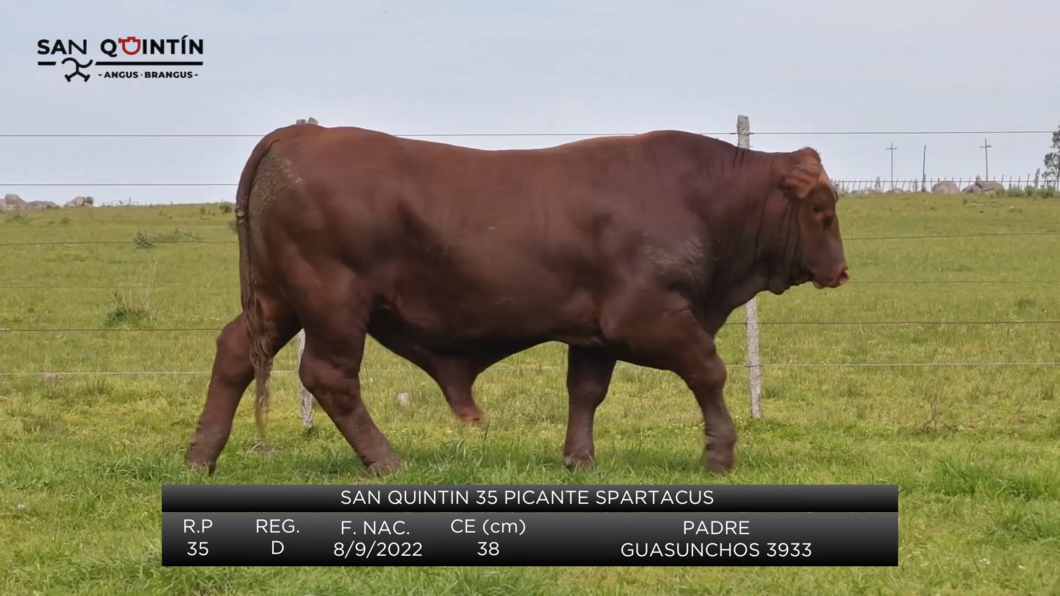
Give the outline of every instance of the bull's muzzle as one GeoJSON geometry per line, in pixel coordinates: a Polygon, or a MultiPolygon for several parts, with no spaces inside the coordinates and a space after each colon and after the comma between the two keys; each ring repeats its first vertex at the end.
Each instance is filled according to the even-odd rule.
{"type": "Polygon", "coordinates": [[[850,276],[849,268],[844,264],[840,269],[839,273],[833,278],[831,282],[824,284],[822,284],[815,279],[813,280],[813,284],[817,289],[830,288],[837,288],[845,284],[849,280],[850,276]]]}

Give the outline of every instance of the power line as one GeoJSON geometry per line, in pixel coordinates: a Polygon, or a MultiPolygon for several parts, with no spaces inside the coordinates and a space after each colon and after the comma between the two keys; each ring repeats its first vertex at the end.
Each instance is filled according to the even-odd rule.
{"type": "MultiPolygon", "coordinates": [[[[909,131],[856,130],[852,131],[773,131],[749,132],[753,136],[849,136],[872,135],[994,135],[1053,134],[1053,130],[939,130],[909,131]]],[[[191,133],[177,134],[155,133],[7,133],[0,134],[0,138],[260,138],[269,133],[253,134],[237,134],[191,133]]],[[[649,131],[640,132],[600,132],[596,133],[582,132],[529,133],[525,132],[495,133],[411,133],[394,134],[393,136],[409,138],[507,138],[530,137],[587,137],[632,136],[649,131]]],[[[733,136],[739,134],[733,131],[695,133],[707,136],[733,136]]]]}

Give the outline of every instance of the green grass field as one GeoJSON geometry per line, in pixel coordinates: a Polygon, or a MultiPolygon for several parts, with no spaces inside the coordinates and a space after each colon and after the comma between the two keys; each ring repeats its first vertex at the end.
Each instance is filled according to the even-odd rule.
{"type": "MultiPolygon", "coordinates": [[[[228,214],[213,205],[95,208],[0,214],[0,522],[0,594],[89,594],[1059,594],[1060,586],[1060,366],[765,367],[762,421],[750,417],[742,309],[718,337],[730,371],[727,397],[740,434],[735,472],[724,480],[711,477],[701,465],[701,416],[692,396],[674,375],[621,364],[596,423],[597,472],[570,474],[561,464],[566,415],[563,348],[552,344],[515,356],[482,375],[475,390],[489,420],[488,432],[456,422],[429,377],[372,343],[361,379],[369,409],[407,464],[386,483],[897,483],[900,487],[900,565],[896,568],[495,568],[161,568],[160,487],[164,483],[365,483],[373,481],[320,409],[313,433],[302,430],[297,399],[293,343],[277,359],[269,434],[278,451],[256,452],[251,397],[244,400],[215,477],[185,471],[182,457],[205,397],[216,332],[238,312],[237,249],[228,214]],[[191,370],[185,375],[43,375],[39,373],[191,370]],[[402,408],[394,398],[401,391],[412,392],[412,405],[402,408]],[[119,242],[10,246],[14,242],[119,242]]],[[[1042,323],[1060,318],[1060,235],[893,239],[898,236],[1060,232],[1060,199],[878,194],[844,197],[839,206],[853,282],[835,292],[800,287],[783,296],[760,295],[763,364],[1060,362],[1060,325],[1042,323]],[[848,325],[772,324],[796,322],[871,322],[848,325]]]]}

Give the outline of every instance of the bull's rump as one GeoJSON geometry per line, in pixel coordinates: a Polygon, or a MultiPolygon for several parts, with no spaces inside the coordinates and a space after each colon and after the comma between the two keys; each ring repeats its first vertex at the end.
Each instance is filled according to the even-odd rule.
{"type": "Polygon", "coordinates": [[[601,338],[599,320],[603,301],[629,283],[630,278],[657,268],[663,254],[672,248],[675,255],[692,227],[671,181],[659,169],[651,148],[640,138],[595,140],[536,150],[486,151],[407,139],[354,128],[332,128],[295,138],[274,148],[301,180],[282,212],[288,239],[305,239],[314,247],[301,249],[310,258],[337,258],[371,289],[376,306],[425,344],[449,345],[504,340],[516,341],[557,339],[579,343],[597,343],[601,338]]]}

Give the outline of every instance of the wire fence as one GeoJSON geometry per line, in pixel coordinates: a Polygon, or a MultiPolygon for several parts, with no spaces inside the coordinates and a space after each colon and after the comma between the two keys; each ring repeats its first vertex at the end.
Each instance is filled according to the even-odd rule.
{"type": "MultiPolygon", "coordinates": [[[[952,321],[928,320],[891,320],[819,321],[782,321],[758,321],[760,326],[932,326],[1015,326],[1060,325],[1060,320],[997,320],[975,321],[962,320],[952,321]]],[[[125,328],[103,327],[36,327],[34,328],[0,328],[0,333],[192,333],[201,332],[218,333],[221,329],[217,327],[135,327],[125,328]]],[[[721,327],[740,327],[746,324],[746,321],[728,321],[721,327]]]]}
{"type": "MultiPolygon", "coordinates": [[[[753,298],[747,307],[748,319],[726,322],[725,327],[747,328],[749,347],[753,335],[755,348],[748,350],[748,362],[729,366],[748,369],[891,368],[943,368],[1004,367],[1039,368],[1060,366],[1060,362],[1048,358],[1035,362],[964,361],[942,362],[759,362],[757,351],[757,326],[883,327],[891,326],[1057,326],[1060,321],[1052,319],[1034,320],[793,320],[759,321],[753,298]]],[[[981,192],[1046,196],[1057,189],[1057,180],[1029,174],[985,185],[976,178],[900,180],[884,182],[880,180],[834,180],[833,184],[843,193],[910,192],[981,192]]],[[[942,131],[794,131],[750,132],[748,128],[740,130],[735,131],[699,133],[716,137],[737,136],[746,147],[750,136],[879,135],[987,135],[1052,134],[1049,130],[942,131]]],[[[129,333],[220,333],[220,326],[144,327],[121,328],[101,327],[44,327],[0,328],[0,337],[10,334],[129,333]]],[[[127,284],[106,285],[32,284],[0,284],[0,291],[51,290],[113,290],[122,288],[152,290],[236,290],[240,286],[233,284],[183,284],[161,285],[127,284]]],[[[922,234],[844,237],[844,242],[873,241],[924,241],[978,238],[1003,239],[1007,238],[1060,236],[1060,231],[1052,229],[1039,231],[1009,230],[988,233],[922,234]]],[[[0,377],[183,376],[210,376],[210,370],[103,370],[93,371],[0,371],[0,377]]],[[[1060,284],[1060,279],[878,279],[854,280],[850,284],[1035,285],[1060,284]]],[[[0,138],[259,138],[263,134],[0,134],[0,138]]],[[[43,187],[235,187],[235,183],[220,182],[100,183],[29,183],[0,183],[0,186],[43,187]]],[[[411,138],[544,137],[579,137],[626,136],[638,133],[422,133],[396,135],[411,138]]],[[[23,242],[9,241],[0,242],[0,248],[79,246],[139,246],[135,238],[126,240],[47,240],[23,242]]],[[[154,239],[151,244],[189,246],[224,245],[235,248],[238,243],[233,239],[154,239]]],[[[495,364],[489,370],[512,371],[562,371],[566,367],[495,364]]],[[[363,373],[413,373],[420,370],[411,365],[407,367],[365,367],[363,373]]],[[[752,406],[758,418],[761,407],[755,405],[758,391],[752,371],[752,406]]],[[[273,370],[277,375],[294,375],[297,370],[273,370]]],[[[303,416],[307,397],[302,388],[303,416]]],[[[311,426],[311,413],[305,426],[311,426]]],[[[633,367],[621,362],[618,367],[633,367]]]]}
{"type": "MultiPolygon", "coordinates": [[[[1041,135],[1052,134],[1055,130],[1015,129],[981,130],[965,130],[941,129],[939,130],[898,130],[892,131],[872,130],[820,131],[746,131],[748,136],[918,136],[953,135],[1041,135]]],[[[261,138],[271,131],[259,133],[0,133],[0,138],[194,138],[198,139],[213,138],[261,138]]],[[[579,137],[632,136],[642,132],[524,132],[480,133],[469,132],[457,133],[395,133],[394,136],[406,138],[495,138],[546,137],[579,137]]],[[[725,137],[740,136],[741,131],[696,132],[700,135],[725,137]]]]}
{"type": "MultiPolygon", "coordinates": [[[[1002,175],[999,180],[989,179],[990,184],[998,186],[985,189],[981,186],[973,188],[982,179],[978,176],[962,178],[903,179],[886,181],[879,178],[872,180],[852,180],[832,179],[833,184],[839,191],[852,194],[890,192],[902,192],[906,193],[929,192],[940,194],[956,194],[944,183],[951,183],[962,193],[998,192],[1003,189],[1007,194],[1016,191],[1031,194],[1035,191],[1057,190],[1057,180],[1043,177],[1015,177],[1002,175]]],[[[236,187],[239,183],[229,182],[73,182],[51,183],[29,182],[0,182],[0,187],[131,187],[236,187]]],[[[123,202],[101,206],[128,206],[123,202]]]]}
{"type": "MultiPolygon", "coordinates": [[[[963,191],[972,192],[969,187],[974,185],[979,176],[970,178],[944,178],[921,180],[912,179],[885,181],[880,179],[872,180],[831,180],[838,190],[848,193],[899,192],[913,193],[918,192],[932,192],[946,194],[955,194],[933,189],[937,186],[950,181],[963,191]]],[[[237,187],[238,183],[222,182],[158,182],[154,183],[134,182],[74,182],[52,183],[24,182],[0,182],[0,187],[154,187],[237,187]]],[[[1003,176],[999,179],[990,181],[1001,186],[1007,191],[1018,191],[1057,189],[1056,181],[1039,177],[1039,179],[1003,176]]],[[[100,206],[128,206],[116,203],[100,206]]]]}
{"type": "Polygon", "coordinates": [[[884,180],[878,178],[874,180],[833,180],[833,184],[842,194],[914,193],[953,194],[1003,194],[1007,196],[1041,196],[1045,198],[1060,197],[1057,179],[1029,175],[1025,177],[1014,177],[1002,175],[999,180],[990,180],[988,185],[981,184],[980,176],[972,176],[965,178],[951,178],[884,180]]]}
{"type": "MultiPolygon", "coordinates": [[[[229,291],[239,289],[239,284],[189,285],[160,285],[120,284],[108,285],[0,285],[0,292],[7,290],[106,290],[110,291],[118,289],[165,290],[182,290],[186,289],[203,290],[222,290],[229,291]]],[[[1012,285],[1047,285],[1060,284],[1060,280],[1024,279],[1004,280],[1000,279],[986,280],[947,280],[943,279],[897,280],[859,280],[848,281],[847,285],[857,284],[862,285],[868,284],[879,285],[918,285],[922,284],[933,285],[995,285],[999,284],[1012,285]]]]}
{"type": "MultiPolygon", "coordinates": [[[[917,363],[905,362],[801,363],[770,363],[754,365],[763,368],[956,368],[979,367],[1060,367],[1060,362],[981,362],[927,362],[917,363]]],[[[77,377],[110,376],[210,376],[212,371],[205,370],[181,371],[163,370],[154,371],[58,371],[0,372],[0,377],[45,377],[58,378],[66,376],[77,377]]],[[[565,371],[566,367],[547,365],[502,365],[498,364],[487,369],[491,371],[526,372],[557,371],[565,371]]],[[[387,373],[416,373],[420,369],[411,367],[363,367],[360,371],[364,374],[387,373]]],[[[273,369],[270,374],[277,375],[296,375],[299,371],[290,369],[273,369]]],[[[620,361],[615,368],[643,370],[644,369],[620,361]]],[[[750,363],[726,364],[726,368],[751,368],[750,363]]]]}
{"type": "MultiPolygon", "coordinates": [[[[1060,326],[1060,319],[1024,320],[997,320],[761,320],[756,324],[763,326],[877,327],[883,326],[1060,326]]],[[[165,333],[220,333],[220,326],[142,327],[0,327],[0,338],[5,334],[85,333],[120,334],[165,333]]],[[[923,362],[787,363],[763,363],[756,365],[765,368],[848,367],[908,367],[1041,366],[1052,367],[1059,363],[1045,361],[1041,362],[923,362]]],[[[235,291],[240,287],[237,283],[213,285],[178,284],[174,285],[117,284],[113,285],[17,285],[7,284],[0,286],[0,292],[22,290],[112,290],[120,288],[150,290],[168,289],[181,290],[216,290],[235,291]]],[[[128,375],[208,375],[211,371],[35,371],[31,372],[0,372],[0,376],[83,375],[117,376],[128,375]]],[[[1033,284],[1060,284],[1060,280],[866,280],[849,282],[865,284],[1033,284]]],[[[560,367],[543,367],[494,365],[491,370],[556,370],[560,367]]],[[[923,239],[965,237],[969,235],[926,235],[903,237],[886,237],[886,239],[911,238],[923,239]]],[[[411,368],[366,369],[365,372],[409,372],[417,369],[411,368]]],[[[744,320],[726,322],[723,326],[741,328],[748,323],[744,320]]],[[[91,244],[126,244],[120,241],[92,241],[91,244]]],[[[1022,236],[1027,234],[1013,233],[1009,234],[985,234],[989,236],[1022,236]]],[[[297,371],[277,370],[278,374],[292,374],[297,371]]],[[[746,368],[750,364],[736,364],[731,366],[746,368]]],[[[22,243],[7,243],[0,246],[16,246],[22,243]]],[[[865,237],[861,239],[882,239],[885,237],[865,237]]],[[[1033,235],[1058,235],[1056,233],[1030,234],[1033,235]]]]}
{"type": "MultiPolygon", "coordinates": [[[[913,240],[988,238],[1020,237],[1035,236],[1060,236],[1060,230],[1050,230],[1048,231],[1018,232],[1003,232],[951,234],[919,234],[888,236],[852,236],[843,238],[844,243],[852,241],[913,240]]],[[[0,247],[56,246],[61,245],[75,246],[108,245],[138,245],[137,237],[133,237],[128,240],[88,240],[0,242],[0,247]]],[[[234,247],[238,244],[236,239],[227,240],[207,239],[151,239],[150,244],[155,245],[228,245],[234,247]]]]}

